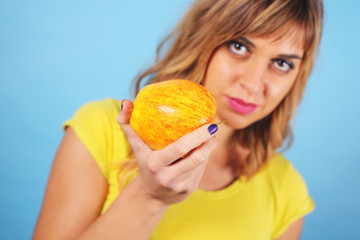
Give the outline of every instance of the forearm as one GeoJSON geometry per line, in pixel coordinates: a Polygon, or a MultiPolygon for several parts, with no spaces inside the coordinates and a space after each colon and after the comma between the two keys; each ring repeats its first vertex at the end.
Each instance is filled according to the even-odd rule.
{"type": "Polygon", "coordinates": [[[158,201],[150,198],[140,191],[139,191],[137,179],[135,178],[122,192],[106,212],[97,219],[78,239],[120,239],[124,240],[137,239],[135,240],[149,239],[152,233],[164,214],[167,208],[165,205],[158,201]]]}

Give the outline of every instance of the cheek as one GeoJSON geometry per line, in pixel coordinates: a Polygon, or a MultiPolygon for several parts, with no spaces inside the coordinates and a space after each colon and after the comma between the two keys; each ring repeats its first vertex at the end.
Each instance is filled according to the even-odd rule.
{"type": "Polygon", "coordinates": [[[214,94],[214,90],[218,89],[217,88],[218,83],[219,84],[217,80],[221,74],[221,71],[218,64],[216,60],[217,59],[213,57],[208,66],[203,84],[210,92],[214,94]]]}
{"type": "Polygon", "coordinates": [[[222,63],[214,55],[214,57],[209,64],[208,69],[206,75],[205,84],[210,85],[208,86],[216,84],[216,83],[220,81],[215,81],[218,79],[222,76],[223,76],[223,73],[226,72],[222,63]]]}
{"type": "Polygon", "coordinates": [[[276,107],[284,98],[289,92],[292,87],[293,87],[295,80],[296,79],[284,79],[284,81],[278,82],[274,82],[270,83],[268,87],[268,91],[267,95],[268,101],[273,107],[276,107]]]}
{"type": "Polygon", "coordinates": [[[219,94],[224,91],[231,86],[234,79],[236,79],[236,73],[235,73],[233,65],[228,60],[228,59],[220,54],[216,54],[213,58],[209,64],[208,67],[205,78],[204,85],[207,89],[215,95],[219,94]]]}

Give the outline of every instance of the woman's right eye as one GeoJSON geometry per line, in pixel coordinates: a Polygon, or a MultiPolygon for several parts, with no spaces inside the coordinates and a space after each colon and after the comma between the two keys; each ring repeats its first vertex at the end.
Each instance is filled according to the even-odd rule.
{"type": "Polygon", "coordinates": [[[238,41],[232,41],[227,44],[228,45],[228,49],[233,53],[240,56],[245,56],[249,51],[246,45],[238,41]]]}

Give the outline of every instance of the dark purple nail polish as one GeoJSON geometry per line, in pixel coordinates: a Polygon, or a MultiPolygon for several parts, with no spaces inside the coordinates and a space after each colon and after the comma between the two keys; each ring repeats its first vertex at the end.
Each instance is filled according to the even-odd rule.
{"type": "Polygon", "coordinates": [[[209,133],[212,135],[218,130],[218,126],[215,124],[211,124],[208,128],[209,133]]]}
{"type": "Polygon", "coordinates": [[[123,101],[125,100],[122,100],[121,103],[121,107],[120,111],[122,111],[123,107],[123,101]]]}

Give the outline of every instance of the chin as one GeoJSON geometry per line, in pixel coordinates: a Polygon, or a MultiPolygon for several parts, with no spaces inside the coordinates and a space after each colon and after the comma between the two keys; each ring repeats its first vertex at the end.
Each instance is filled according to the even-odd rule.
{"type": "Polygon", "coordinates": [[[218,122],[220,122],[226,120],[226,125],[234,129],[234,130],[238,130],[243,129],[249,126],[255,122],[257,121],[252,121],[249,117],[251,116],[240,116],[237,114],[219,114],[217,117],[218,122]]]}
{"type": "Polygon", "coordinates": [[[229,121],[228,123],[227,121],[227,125],[234,129],[235,130],[239,130],[244,129],[251,125],[253,123],[251,122],[252,123],[246,122],[233,122],[229,121]]]}

